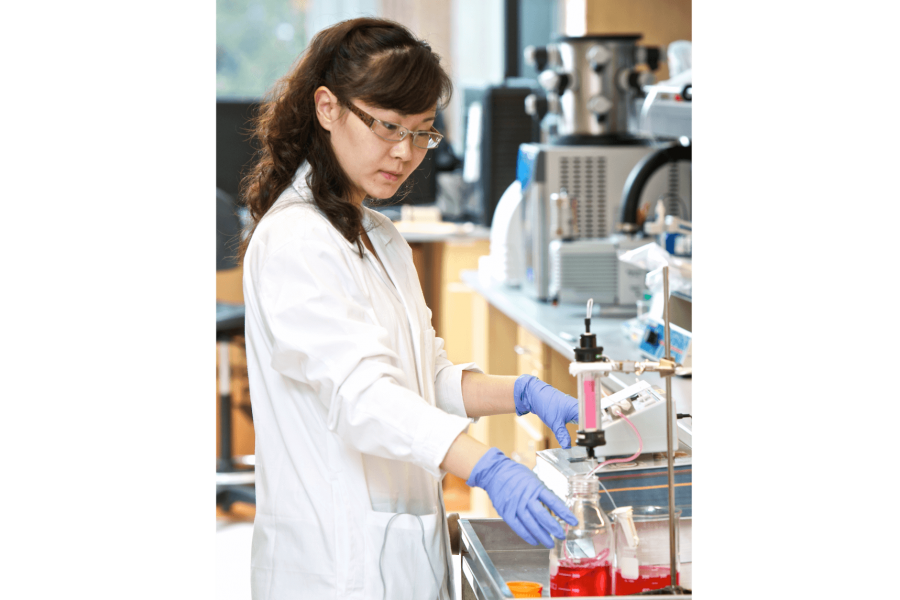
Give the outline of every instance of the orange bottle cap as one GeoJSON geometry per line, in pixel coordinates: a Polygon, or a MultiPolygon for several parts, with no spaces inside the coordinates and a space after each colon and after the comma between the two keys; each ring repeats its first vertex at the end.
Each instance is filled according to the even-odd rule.
{"type": "Polygon", "coordinates": [[[541,597],[543,586],[538,583],[526,581],[514,581],[506,583],[515,598],[536,598],[541,597]]]}

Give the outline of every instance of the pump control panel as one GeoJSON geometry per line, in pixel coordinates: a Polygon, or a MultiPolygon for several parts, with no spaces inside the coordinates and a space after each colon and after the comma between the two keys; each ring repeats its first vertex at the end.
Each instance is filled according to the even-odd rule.
{"type": "Polygon", "coordinates": [[[637,429],[643,442],[642,453],[653,452],[665,452],[667,447],[666,424],[666,404],[663,391],[653,388],[650,383],[642,380],[602,399],[601,405],[603,410],[603,429],[606,441],[605,445],[597,448],[597,453],[608,457],[622,455],[627,456],[637,451],[639,446],[637,437],[631,427],[617,414],[623,414],[637,429]]]}
{"type": "MultiPolygon", "coordinates": [[[[657,360],[665,356],[665,340],[664,325],[659,322],[652,320],[646,324],[640,345],[641,354],[651,359],[657,360]]],[[[692,338],[691,333],[672,324],[670,331],[671,356],[678,365],[690,366],[692,338]]]]}

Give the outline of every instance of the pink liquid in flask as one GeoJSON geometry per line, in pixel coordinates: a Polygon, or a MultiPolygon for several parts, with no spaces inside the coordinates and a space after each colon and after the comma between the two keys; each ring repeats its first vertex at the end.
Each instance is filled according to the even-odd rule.
{"type": "Polygon", "coordinates": [[[595,559],[563,559],[559,561],[557,573],[551,577],[550,593],[551,597],[569,597],[606,596],[612,594],[611,565],[607,560],[595,559]]]}

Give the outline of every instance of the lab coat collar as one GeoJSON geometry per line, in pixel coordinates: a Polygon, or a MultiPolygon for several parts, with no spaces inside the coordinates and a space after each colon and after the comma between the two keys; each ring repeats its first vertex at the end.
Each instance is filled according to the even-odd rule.
{"type": "Polygon", "coordinates": [[[377,236],[381,243],[381,245],[385,247],[393,241],[393,237],[389,233],[384,225],[389,219],[378,212],[363,206],[363,225],[370,238],[377,236]]]}
{"type": "Polygon", "coordinates": [[[292,181],[292,186],[301,197],[311,198],[311,192],[307,184],[306,177],[310,168],[308,162],[304,161],[296,170],[292,181]]]}

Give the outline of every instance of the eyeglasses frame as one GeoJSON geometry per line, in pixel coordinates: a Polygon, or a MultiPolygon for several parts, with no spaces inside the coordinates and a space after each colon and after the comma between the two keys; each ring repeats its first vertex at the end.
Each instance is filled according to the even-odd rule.
{"type": "Polygon", "coordinates": [[[412,135],[412,145],[417,148],[427,150],[436,148],[443,139],[444,136],[438,130],[432,126],[429,131],[418,131],[414,132],[399,124],[385,121],[376,118],[363,111],[349,102],[344,102],[345,105],[368,126],[371,131],[380,138],[389,142],[399,142],[405,140],[407,136],[412,135]],[[400,140],[391,140],[377,134],[372,128],[375,121],[377,121],[383,125],[390,125],[399,128],[400,132],[400,140]],[[434,148],[423,148],[415,143],[416,139],[419,134],[437,134],[439,137],[434,148]]]}

